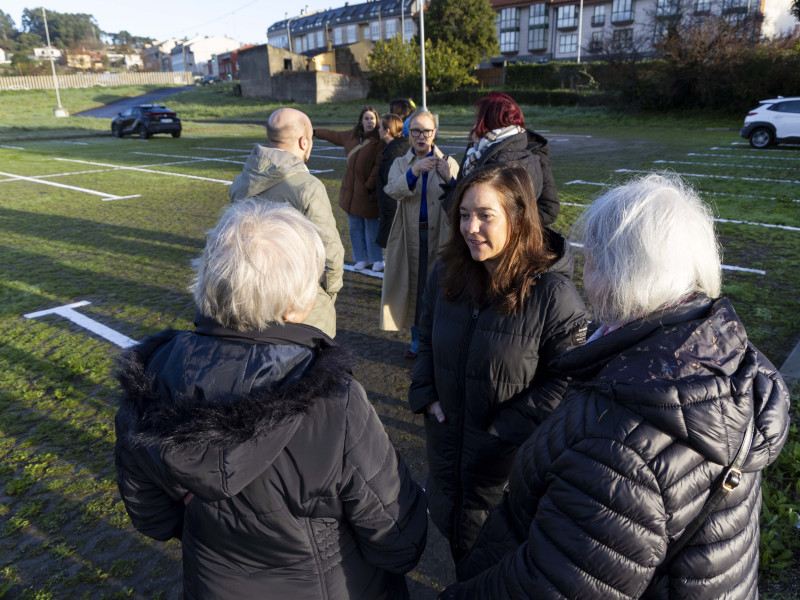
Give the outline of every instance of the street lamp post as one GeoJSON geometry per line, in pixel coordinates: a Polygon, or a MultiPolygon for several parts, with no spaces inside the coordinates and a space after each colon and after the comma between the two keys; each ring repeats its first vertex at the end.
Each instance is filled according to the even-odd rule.
{"type": "Polygon", "coordinates": [[[421,58],[422,97],[422,110],[427,110],[426,99],[426,77],[425,54],[424,16],[424,0],[420,4],[420,36],[421,58]]]}
{"type": "Polygon", "coordinates": [[[583,0],[580,0],[579,18],[578,29],[578,38],[577,59],[577,63],[581,63],[581,51],[582,31],[583,11],[584,5],[583,0]]]}
{"type": "Polygon", "coordinates": [[[54,65],[54,52],[51,46],[46,16],[45,8],[42,6],[42,11],[46,35],[47,47],[48,56],[51,64],[52,73],[57,99],[58,107],[54,109],[54,117],[68,117],[69,113],[61,104],[58,82],[54,65]]]}

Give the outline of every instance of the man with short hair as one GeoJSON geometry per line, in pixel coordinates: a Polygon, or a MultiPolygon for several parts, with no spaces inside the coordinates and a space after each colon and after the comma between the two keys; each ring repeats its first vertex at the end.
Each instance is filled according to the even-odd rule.
{"type": "Polygon", "coordinates": [[[313,143],[313,129],[310,119],[303,112],[290,108],[281,108],[272,113],[267,122],[267,132],[269,147],[257,144],[248,158],[241,174],[237,176],[231,186],[229,195],[232,203],[250,197],[262,200],[288,203],[307,217],[321,229],[326,253],[325,271],[311,312],[305,323],[316,327],[333,338],[336,332],[336,317],[334,304],[337,293],[342,286],[344,251],[326,190],[322,182],[310,173],[305,164],[310,156],[313,143]]]}

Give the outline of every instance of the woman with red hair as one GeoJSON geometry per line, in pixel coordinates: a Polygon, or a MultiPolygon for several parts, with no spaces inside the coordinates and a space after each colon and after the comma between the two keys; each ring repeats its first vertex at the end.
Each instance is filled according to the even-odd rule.
{"type": "MultiPolygon", "coordinates": [[[[542,225],[547,226],[555,221],[559,213],[559,200],[551,170],[549,142],[542,136],[526,128],[523,113],[519,105],[507,94],[500,92],[492,92],[475,102],[475,124],[470,134],[470,141],[458,177],[459,182],[473,170],[484,165],[501,163],[518,162],[527,170],[533,180],[538,210],[542,225]]],[[[443,207],[448,210],[455,188],[454,184],[448,187],[442,198],[443,207]]]]}

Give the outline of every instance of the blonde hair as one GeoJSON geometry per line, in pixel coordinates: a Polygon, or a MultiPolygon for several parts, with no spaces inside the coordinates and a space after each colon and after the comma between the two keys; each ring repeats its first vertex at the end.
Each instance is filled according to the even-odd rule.
{"type": "Polygon", "coordinates": [[[294,310],[308,310],[312,305],[324,267],[325,255],[319,229],[308,219],[288,204],[278,204],[249,198],[231,205],[225,210],[216,226],[207,232],[207,244],[200,258],[193,261],[196,277],[191,287],[198,310],[228,328],[238,331],[259,331],[271,324],[282,324],[284,315],[294,310]]]}
{"type": "Polygon", "coordinates": [[[719,296],[721,287],[721,254],[714,227],[713,215],[694,190],[673,174],[649,174],[606,192],[594,201],[578,221],[575,231],[582,237],[587,264],[584,270],[584,285],[598,321],[607,325],[622,324],[677,303],[695,293],[703,293],[713,298],[719,296]]]}

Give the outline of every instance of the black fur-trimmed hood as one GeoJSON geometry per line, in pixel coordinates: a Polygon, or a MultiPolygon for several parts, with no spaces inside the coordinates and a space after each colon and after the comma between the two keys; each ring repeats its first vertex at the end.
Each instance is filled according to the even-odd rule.
{"type": "Polygon", "coordinates": [[[118,377],[123,390],[117,421],[120,441],[133,447],[146,447],[178,481],[208,501],[236,494],[267,468],[290,440],[313,403],[331,397],[346,386],[350,377],[351,357],[316,329],[288,324],[279,328],[282,337],[278,343],[270,343],[217,328],[207,335],[196,332],[168,330],[149,338],[120,356],[118,377]],[[185,387],[175,385],[174,381],[190,381],[192,385],[185,387]]]}

